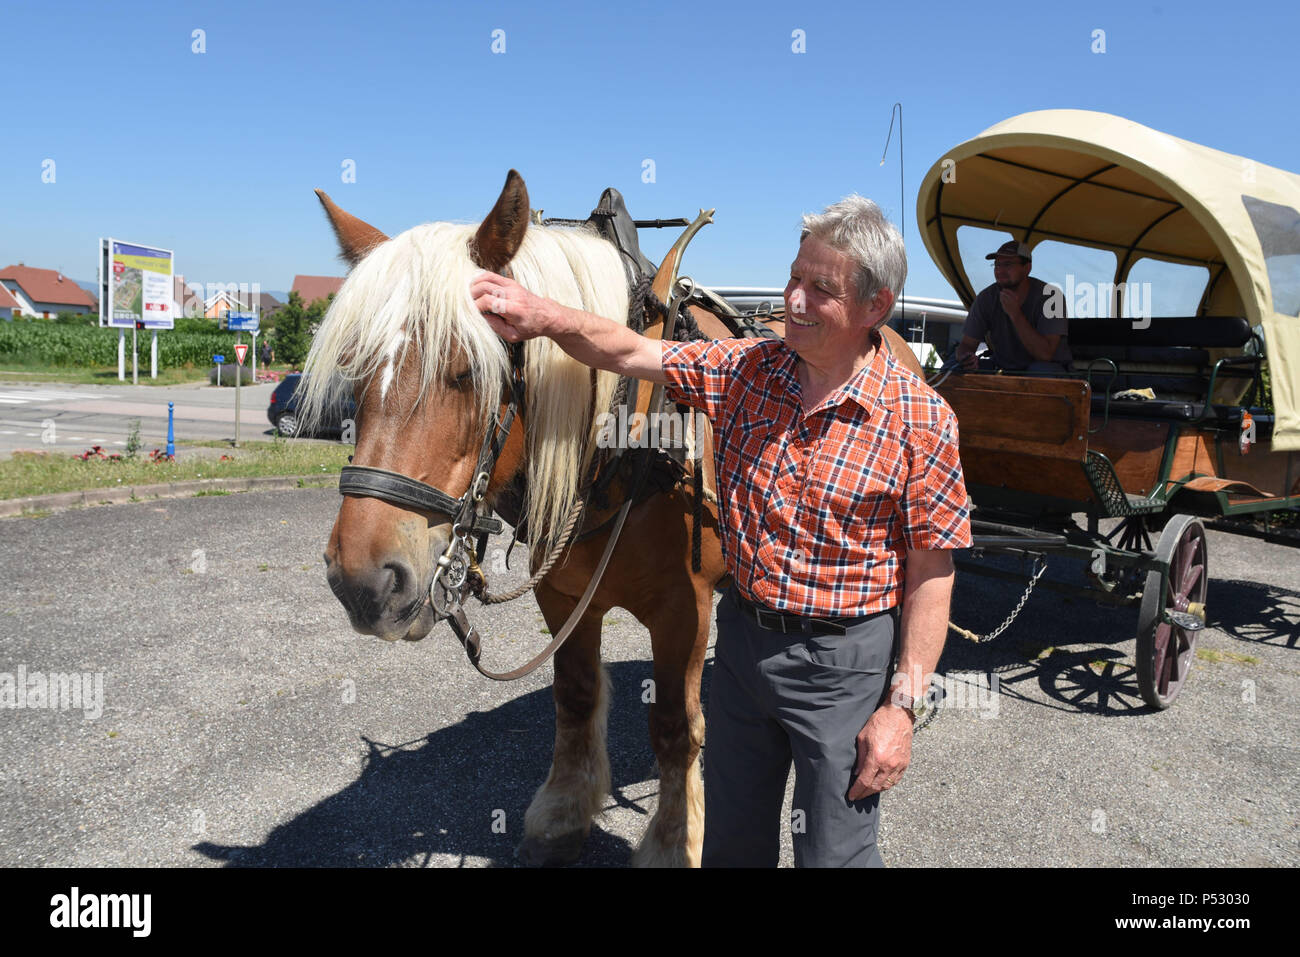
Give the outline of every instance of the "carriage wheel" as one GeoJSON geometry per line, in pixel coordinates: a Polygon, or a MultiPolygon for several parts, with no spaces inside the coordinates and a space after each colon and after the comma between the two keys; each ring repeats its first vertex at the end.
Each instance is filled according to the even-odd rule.
{"type": "Polygon", "coordinates": [[[1139,688],[1146,703],[1157,710],[1167,708],[1178,695],[1192,666],[1197,635],[1205,621],[1205,601],[1208,582],[1206,537],[1202,523],[1191,515],[1179,514],[1170,520],[1160,536],[1156,550],[1156,558],[1168,564],[1169,572],[1167,578],[1158,568],[1148,573],[1139,614],[1137,641],[1137,672],[1139,688]]]}

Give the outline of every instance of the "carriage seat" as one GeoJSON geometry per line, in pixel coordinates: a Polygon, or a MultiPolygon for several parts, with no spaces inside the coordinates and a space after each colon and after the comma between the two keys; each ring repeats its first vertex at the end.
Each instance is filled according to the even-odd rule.
{"type": "Polygon", "coordinates": [[[1254,362],[1221,366],[1215,378],[1212,349],[1241,349],[1255,336],[1244,317],[1222,317],[1162,317],[1152,319],[1148,328],[1135,328],[1131,319],[1071,319],[1069,326],[1070,347],[1074,357],[1073,372],[1086,375],[1091,367],[1091,380],[1094,390],[1093,411],[1100,414],[1106,409],[1106,395],[1130,389],[1151,389],[1157,398],[1151,400],[1109,400],[1109,414],[1192,421],[1209,416],[1216,419],[1236,418],[1236,406],[1208,406],[1212,377],[1216,385],[1228,378],[1253,377],[1256,373],[1254,362]],[[1114,363],[1119,373],[1113,375],[1109,365],[1099,361],[1106,358],[1114,363]]]}

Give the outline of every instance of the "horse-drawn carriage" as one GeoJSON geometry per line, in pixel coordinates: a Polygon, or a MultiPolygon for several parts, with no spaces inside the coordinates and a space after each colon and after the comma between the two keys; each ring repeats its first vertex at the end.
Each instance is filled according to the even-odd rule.
{"type": "MultiPolygon", "coordinates": [[[[978,243],[981,259],[991,230],[1032,247],[1046,240],[1113,254],[1113,273],[1086,289],[1102,316],[1073,314],[1090,297],[1065,295],[1074,365],[1068,376],[962,372],[954,364],[930,379],[958,416],[962,464],[974,508],[975,554],[1011,553],[1034,559],[1032,586],[1049,554],[1083,558],[1094,598],[1139,607],[1136,670],[1142,697],[1155,709],[1173,703],[1192,665],[1197,632],[1205,626],[1208,567],[1204,518],[1238,518],[1300,507],[1300,199],[1300,176],[1180,140],[1117,117],[1081,111],[1046,111],[1009,119],[947,152],[929,171],[919,191],[917,215],[928,251],[967,307],[978,291],[963,262],[962,244],[978,243]],[[1184,315],[1151,315],[1170,297],[1135,283],[1141,275],[1170,277],[1168,263],[1205,270],[1198,304],[1184,315]],[[1131,306],[1145,292],[1145,309],[1131,306]]],[[[993,563],[967,560],[958,567],[981,574],[1018,577],[993,563]]]]}

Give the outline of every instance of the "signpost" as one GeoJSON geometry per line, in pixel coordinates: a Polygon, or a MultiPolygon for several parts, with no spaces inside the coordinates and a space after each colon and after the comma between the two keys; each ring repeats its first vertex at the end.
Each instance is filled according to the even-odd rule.
{"type": "Polygon", "coordinates": [[[237,332],[237,342],[234,347],[238,364],[236,372],[236,416],[235,447],[239,446],[240,426],[240,390],[242,382],[242,368],[249,348],[247,344],[242,343],[242,332],[247,331],[252,332],[255,340],[260,321],[258,312],[226,312],[227,330],[237,332]]]}
{"type": "Polygon", "coordinates": [[[242,332],[246,331],[251,332],[253,339],[253,359],[252,370],[254,379],[256,383],[256,361],[257,357],[256,344],[256,339],[259,332],[260,316],[258,312],[227,312],[227,329],[231,331],[242,332]]]}
{"type": "Polygon", "coordinates": [[[157,378],[157,330],[174,328],[173,303],[173,251],[129,243],[111,238],[100,240],[100,326],[119,328],[118,355],[119,380],[125,380],[125,328],[132,328],[133,383],[138,381],[138,358],[136,346],[136,329],[151,330],[151,377],[157,378]]]}
{"type": "Polygon", "coordinates": [[[234,346],[238,364],[236,372],[235,431],[234,447],[239,448],[240,428],[240,401],[242,377],[242,369],[249,346],[241,342],[234,346]]]}

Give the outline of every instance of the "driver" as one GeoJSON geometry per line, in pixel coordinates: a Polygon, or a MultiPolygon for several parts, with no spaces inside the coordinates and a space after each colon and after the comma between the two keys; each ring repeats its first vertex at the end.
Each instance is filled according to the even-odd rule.
{"type": "Polygon", "coordinates": [[[974,370],[979,364],[974,352],[981,340],[986,340],[998,368],[1007,371],[1025,371],[1033,373],[1066,373],[1072,360],[1067,340],[1068,326],[1063,294],[1060,289],[1030,276],[1032,257],[1030,248],[1021,242],[1009,241],[984,258],[993,261],[995,282],[979,293],[970,309],[956,354],[963,367],[974,370]]]}

